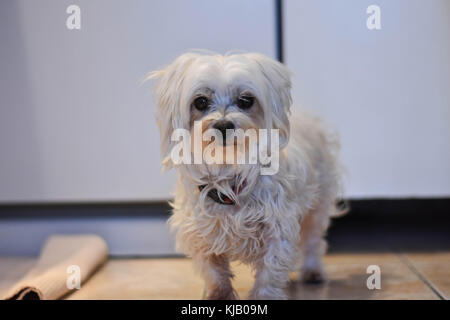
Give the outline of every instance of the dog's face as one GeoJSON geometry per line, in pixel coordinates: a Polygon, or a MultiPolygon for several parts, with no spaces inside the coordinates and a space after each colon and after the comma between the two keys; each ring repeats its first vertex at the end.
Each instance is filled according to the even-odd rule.
{"type": "Polygon", "coordinates": [[[195,121],[201,121],[201,128],[203,132],[209,129],[218,129],[224,136],[224,145],[226,141],[225,136],[226,129],[279,129],[281,149],[286,145],[289,137],[289,126],[288,115],[291,103],[290,90],[290,73],[281,63],[260,54],[235,54],[226,56],[218,55],[207,55],[195,53],[186,53],[177,58],[173,63],[166,68],[152,73],[150,78],[158,78],[156,89],[157,100],[158,104],[157,119],[161,134],[161,144],[164,157],[169,156],[173,143],[170,138],[174,130],[180,128],[186,129],[193,133],[195,121]]]}

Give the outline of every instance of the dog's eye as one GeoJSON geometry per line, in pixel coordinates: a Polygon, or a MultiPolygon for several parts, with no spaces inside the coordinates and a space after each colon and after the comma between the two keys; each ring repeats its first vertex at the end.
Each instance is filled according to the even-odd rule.
{"type": "Polygon", "coordinates": [[[248,109],[253,105],[254,101],[254,97],[250,96],[243,96],[239,97],[237,102],[237,106],[242,109],[248,109]]]}
{"type": "Polygon", "coordinates": [[[206,110],[208,108],[209,104],[209,102],[207,98],[203,96],[196,98],[193,103],[194,106],[197,110],[202,111],[206,110]]]}

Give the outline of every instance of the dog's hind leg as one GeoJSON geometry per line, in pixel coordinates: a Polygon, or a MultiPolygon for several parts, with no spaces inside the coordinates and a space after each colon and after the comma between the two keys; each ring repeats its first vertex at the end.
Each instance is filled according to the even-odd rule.
{"type": "Polygon", "coordinates": [[[301,223],[300,239],[300,243],[302,262],[302,266],[300,272],[300,280],[307,283],[320,283],[326,281],[326,273],[323,265],[322,258],[326,251],[327,245],[324,236],[329,225],[330,215],[330,210],[334,210],[333,206],[322,205],[308,213],[303,219],[301,223]]]}

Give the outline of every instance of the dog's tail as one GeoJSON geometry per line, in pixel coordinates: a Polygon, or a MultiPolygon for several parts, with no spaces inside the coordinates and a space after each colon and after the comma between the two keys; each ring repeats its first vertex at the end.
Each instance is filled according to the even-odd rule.
{"type": "Polygon", "coordinates": [[[334,209],[331,213],[330,217],[339,217],[344,215],[349,212],[350,208],[349,201],[345,197],[344,178],[348,178],[348,172],[345,168],[340,161],[340,155],[341,147],[339,133],[333,128],[329,126],[324,127],[325,132],[327,133],[325,137],[328,148],[328,151],[332,157],[333,161],[332,170],[334,178],[334,182],[335,200],[336,198],[334,209]]]}
{"type": "Polygon", "coordinates": [[[333,211],[331,215],[332,218],[339,217],[343,216],[344,215],[350,211],[350,205],[348,200],[346,199],[340,199],[336,200],[336,201],[334,213],[333,211]]]}

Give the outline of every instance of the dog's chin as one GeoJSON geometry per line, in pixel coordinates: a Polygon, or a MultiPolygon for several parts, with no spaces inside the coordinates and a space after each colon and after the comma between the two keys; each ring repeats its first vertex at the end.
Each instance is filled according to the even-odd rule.
{"type": "Polygon", "coordinates": [[[245,181],[246,188],[240,193],[241,197],[246,195],[249,191],[253,189],[257,183],[260,176],[260,168],[258,164],[249,165],[251,164],[198,164],[179,167],[182,180],[187,181],[191,189],[192,186],[209,185],[219,186],[226,190],[230,190],[237,185],[241,185],[245,181]]]}

